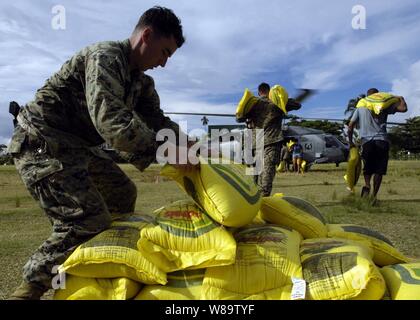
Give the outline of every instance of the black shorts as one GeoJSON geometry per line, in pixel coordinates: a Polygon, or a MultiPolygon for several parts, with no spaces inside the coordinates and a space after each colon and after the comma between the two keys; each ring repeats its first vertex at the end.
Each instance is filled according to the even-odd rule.
{"type": "Polygon", "coordinates": [[[363,172],[368,175],[375,174],[385,175],[387,171],[387,168],[389,156],[389,144],[387,141],[379,140],[371,140],[362,145],[362,157],[364,164],[363,172]]]}

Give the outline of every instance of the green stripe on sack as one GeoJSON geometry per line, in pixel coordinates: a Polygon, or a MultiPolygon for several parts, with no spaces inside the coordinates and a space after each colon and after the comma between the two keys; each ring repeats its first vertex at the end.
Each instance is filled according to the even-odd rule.
{"type": "Polygon", "coordinates": [[[378,232],[374,231],[364,227],[358,226],[341,226],[342,229],[347,232],[357,233],[360,234],[375,238],[383,241],[391,246],[393,246],[392,242],[384,236],[378,232]]]}
{"type": "Polygon", "coordinates": [[[162,218],[158,218],[158,223],[161,228],[167,232],[175,235],[181,237],[196,238],[200,236],[209,232],[217,227],[217,226],[213,221],[206,217],[208,219],[201,219],[197,221],[193,222],[184,220],[180,221],[178,220],[162,218]]]}
{"type": "Polygon", "coordinates": [[[81,249],[93,248],[104,247],[123,247],[131,249],[137,250],[137,243],[140,236],[139,228],[130,226],[111,226],[110,228],[100,233],[91,239],[80,246],[81,249]]]}
{"type": "Polygon", "coordinates": [[[209,163],[210,167],[211,167],[216,170],[223,171],[225,171],[236,179],[236,180],[242,187],[248,191],[252,190],[251,189],[249,185],[250,184],[248,184],[230,168],[227,165],[213,164],[210,162],[209,163]]]}
{"type": "MultiPolygon", "coordinates": [[[[413,278],[408,269],[407,269],[401,265],[390,265],[392,266],[388,266],[398,272],[403,282],[408,283],[406,284],[420,285],[420,279],[417,279],[413,278]]],[[[412,269],[416,275],[420,275],[420,269],[418,268],[414,268],[412,269]]]]}
{"type": "Polygon", "coordinates": [[[383,99],[376,99],[369,97],[365,97],[366,101],[373,103],[384,103],[392,99],[396,98],[396,97],[391,95],[391,96],[388,97],[383,99]]]}
{"type": "Polygon", "coordinates": [[[197,270],[179,271],[171,273],[167,275],[167,281],[168,281],[166,285],[167,286],[178,288],[186,288],[191,286],[195,286],[202,285],[202,281],[203,283],[205,269],[199,269],[197,270]]]}
{"type": "Polygon", "coordinates": [[[311,215],[319,220],[324,224],[326,224],[326,221],[322,215],[314,206],[307,202],[302,199],[291,197],[285,196],[281,199],[283,199],[292,205],[305,212],[311,215]]]}
{"type": "Polygon", "coordinates": [[[184,177],[183,180],[183,186],[188,195],[190,195],[197,205],[203,210],[204,210],[202,203],[200,201],[199,195],[195,186],[193,182],[190,178],[186,177],[184,177]]]}
{"type": "Polygon", "coordinates": [[[346,243],[339,241],[331,240],[333,241],[325,242],[320,242],[306,243],[301,246],[301,255],[310,254],[314,254],[325,253],[332,249],[344,246],[346,243]]]}
{"type": "Polygon", "coordinates": [[[302,265],[304,278],[308,283],[311,283],[322,280],[329,279],[336,276],[343,276],[345,272],[349,271],[357,265],[357,253],[351,252],[340,252],[342,253],[337,253],[319,254],[312,256],[302,261],[302,265]]]}
{"type": "Polygon", "coordinates": [[[254,228],[251,227],[246,229],[241,230],[234,234],[234,237],[237,243],[260,244],[266,242],[275,242],[279,243],[286,244],[288,239],[287,235],[279,227],[271,226],[258,226],[254,228]]]}
{"type": "Polygon", "coordinates": [[[249,195],[246,190],[251,191],[250,186],[247,184],[238,176],[231,170],[227,166],[212,164],[209,163],[209,166],[219,175],[230,185],[237,191],[238,191],[247,202],[252,205],[257,203],[260,199],[260,190],[257,189],[256,195],[249,195]],[[236,180],[229,176],[229,175],[233,176],[236,180]]]}

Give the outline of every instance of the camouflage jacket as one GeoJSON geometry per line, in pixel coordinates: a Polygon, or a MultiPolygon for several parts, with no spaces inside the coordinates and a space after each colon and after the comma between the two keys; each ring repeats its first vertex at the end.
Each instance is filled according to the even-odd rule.
{"type": "Polygon", "coordinates": [[[264,129],[264,145],[271,144],[283,140],[282,127],[282,122],[284,115],[284,113],[266,97],[261,97],[251,110],[246,116],[248,121],[253,129],[264,129]]]}
{"type": "Polygon", "coordinates": [[[163,115],[160,105],[159,97],[155,89],[153,79],[139,70],[132,70],[129,65],[130,49],[129,39],[122,41],[113,41],[96,43],[83,49],[64,63],[60,70],[48,79],[42,88],[36,92],[35,99],[27,104],[20,113],[18,119],[21,126],[30,133],[43,137],[53,152],[65,152],[80,148],[90,148],[100,145],[105,142],[114,149],[121,151],[125,158],[133,159],[140,158],[146,155],[154,157],[157,146],[156,137],[156,132],[163,128],[174,129],[177,135],[179,129],[178,125],[163,115]]]}

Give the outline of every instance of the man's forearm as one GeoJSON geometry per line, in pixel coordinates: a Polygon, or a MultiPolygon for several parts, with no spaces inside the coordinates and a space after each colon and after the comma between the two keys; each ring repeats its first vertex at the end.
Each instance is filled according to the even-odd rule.
{"type": "Polygon", "coordinates": [[[350,146],[354,145],[353,140],[353,127],[350,127],[349,125],[348,132],[348,141],[350,146]]]}

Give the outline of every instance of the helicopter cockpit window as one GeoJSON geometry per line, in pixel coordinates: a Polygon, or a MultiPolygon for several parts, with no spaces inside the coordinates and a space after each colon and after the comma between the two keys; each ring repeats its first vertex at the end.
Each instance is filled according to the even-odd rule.
{"type": "Polygon", "coordinates": [[[328,136],[325,137],[326,147],[328,148],[335,147],[339,147],[339,145],[337,141],[332,137],[328,136]]]}

